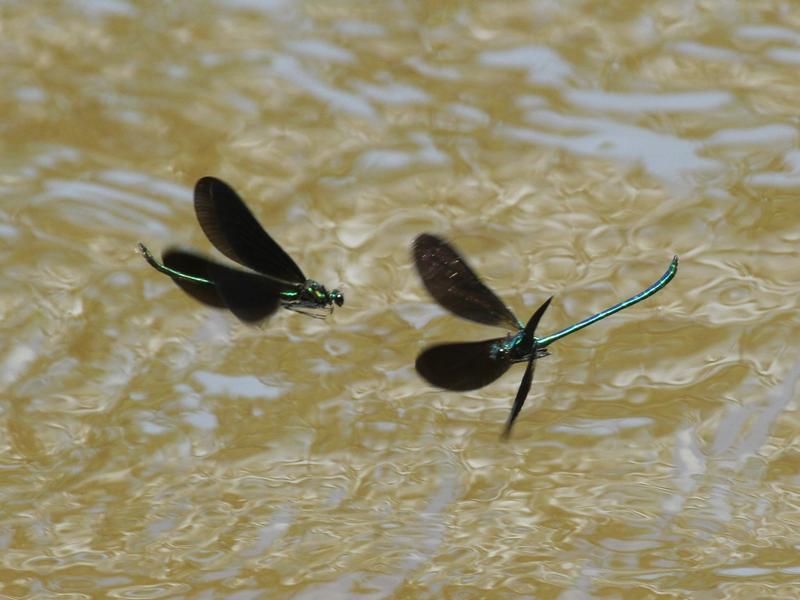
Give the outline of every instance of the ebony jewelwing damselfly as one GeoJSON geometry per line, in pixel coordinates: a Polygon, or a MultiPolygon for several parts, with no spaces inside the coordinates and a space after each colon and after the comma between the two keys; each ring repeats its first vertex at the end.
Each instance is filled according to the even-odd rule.
{"type": "Polygon", "coordinates": [[[416,359],[416,368],[419,374],[431,384],[448,390],[463,391],[478,389],[496,380],[515,363],[526,361],[527,365],[503,433],[503,439],[507,438],[529,392],[534,372],[534,361],[549,354],[546,348],[554,342],[652,296],[668,284],[677,273],[678,257],[674,256],[669,268],[656,282],[637,294],[600,312],[548,336],[536,338],[535,329],[553,297],[547,298],[524,326],[511,311],[480,279],[468,265],[465,260],[447,241],[430,234],[423,234],[417,237],[413,245],[413,258],[424,285],[437,302],[456,315],[479,323],[504,327],[514,332],[505,337],[465,343],[447,343],[426,348],[416,359]]]}
{"type": "Polygon", "coordinates": [[[269,317],[279,306],[321,319],[333,312],[333,303],[340,307],[345,300],[339,290],[328,291],[322,284],[307,278],[290,256],[275,242],[257,221],[238,194],[226,183],[214,177],[203,177],[197,182],[194,192],[194,205],[197,218],[205,234],[215,247],[229,258],[253,270],[246,271],[224,265],[189,251],[173,248],[167,249],[162,256],[163,264],[156,261],[148,249],[141,242],[138,247],[149,264],[159,271],[168,275],[187,293],[208,306],[228,309],[241,320],[247,323],[255,323],[269,317]]]}

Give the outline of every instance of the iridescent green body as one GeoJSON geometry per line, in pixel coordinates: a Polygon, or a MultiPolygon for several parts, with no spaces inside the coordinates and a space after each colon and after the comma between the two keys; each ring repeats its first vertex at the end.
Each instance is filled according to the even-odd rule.
{"type": "Polygon", "coordinates": [[[343,296],[340,291],[336,289],[329,291],[323,285],[316,281],[311,279],[307,279],[303,288],[299,290],[289,290],[281,292],[281,302],[284,307],[293,310],[300,308],[328,308],[332,311],[333,305],[342,306],[343,302],[343,296]]]}
{"type": "Polygon", "coordinates": [[[526,340],[522,326],[516,334],[511,334],[494,344],[489,352],[492,359],[499,360],[509,360],[515,363],[529,360],[535,347],[535,358],[540,358],[548,355],[547,346],[569,335],[648,298],[656,293],[668,284],[676,276],[678,265],[678,257],[674,256],[666,272],[654,283],[635,295],[591,316],[548,336],[526,340]]]}
{"type": "MultiPolygon", "coordinates": [[[[343,296],[340,291],[336,289],[328,291],[325,286],[314,280],[308,278],[303,285],[295,284],[272,278],[268,278],[279,282],[289,289],[285,289],[279,292],[281,306],[285,308],[299,312],[305,312],[301,309],[325,309],[330,313],[333,309],[333,305],[342,306],[343,302],[343,296]]],[[[140,243],[138,248],[149,264],[157,270],[175,279],[215,287],[215,282],[207,278],[179,271],[157,261],[146,247],[140,243]]],[[[311,312],[311,316],[317,316],[311,312]]]]}

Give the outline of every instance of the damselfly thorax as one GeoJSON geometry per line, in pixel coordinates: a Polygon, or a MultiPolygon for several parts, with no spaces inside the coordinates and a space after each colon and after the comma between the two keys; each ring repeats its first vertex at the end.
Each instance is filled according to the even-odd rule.
{"type": "Polygon", "coordinates": [[[284,308],[316,318],[323,318],[333,312],[333,305],[342,306],[344,301],[342,293],[336,289],[328,291],[325,286],[314,280],[309,279],[305,283],[303,289],[299,291],[292,290],[281,293],[281,302],[284,308]]]}
{"type": "Polygon", "coordinates": [[[489,349],[489,356],[496,361],[508,361],[512,363],[526,362],[533,357],[535,359],[542,358],[551,354],[544,348],[538,347],[538,338],[531,340],[526,338],[524,330],[521,330],[515,334],[507,334],[505,338],[498,339],[489,349]]]}

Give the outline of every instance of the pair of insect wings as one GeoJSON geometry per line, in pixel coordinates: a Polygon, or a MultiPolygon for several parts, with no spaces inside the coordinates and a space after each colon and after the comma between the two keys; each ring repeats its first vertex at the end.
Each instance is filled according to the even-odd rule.
{"type": "MultiPolygon", "coordinates": [[[[256,271],[255,273],[235,269],[181,249],[169,248],[163,256],[165,266],[183,273],[204,273],[213,285],[176,277],[175,282],[192,296],[207,305],[228,309],[245,322],[257,322],[271,315],[281,304],[281,294],[300,292],[308,281],[303,272],[285,251],[267,234],[235,191],[222,181],[205,176],[196,184],[194,199],[196,215],[203,231],[215,247],[229,258],[256,271]]],[[[534,314],[524,328],[510,310],[480,280],[463,259],[446,241],[429,234],[422,234],[414,241],[414,259],[425,286],[437,301],[456,315],[484,324],[496,325],[524,332],[519,346],[532,348],[524,383],[532,376],[534,331],[550,300],[546,301],[534,314]]],[[[482,387],[501,376],[513,364],[510,358],[492,358],[492,348],[504,340],[499,338],[481,342],[437,345],[422,353],[417,360],[417,369],[426,379],[446,389],[467,390],[482,387]]]]}
{"type": "Polygon", "coordinates": [[[181,273],[204,274],[213,285],[177,278],[173,279],[184,291],[206,305],[229,309],[242,321],[252,323],[260,321],[274,313],[281,304],[281,294],[301,291],[305,287],[307,279],[302,271],[287,253],[267,234],[235,191],[218,179],[205,177],[198,181],[195,188],[194,203],[197,218],[205,234],[215,247],[227,257],[255,271],[250,272],[230,267],[191,252],[171,247],[163,253],[164,265],[181,273]]]}
{"type": "Polygon", "coordinates": [[[428,348],[419,355],[416,362],[417,371],[432,384],[455,391],[473,390],[487,385],[505,373],[514,362],[528,361],[527,368],[517,395],[523,400],[529,390],[533,375],[535,358],[546,355],[546,351],[535,347],[535,330],[552,298],[546,300],[523,326],[510,310],[480,279],[457,252],[447,242],[429,234],[421,234],[415,242],[413,249],[414,260],[424,285],[435,300],[455,315],[483,324],[503,327],[520,335],[516,347],[521,350],[521,355],[513,356],[509,353],[499,355],[497,350],[508,338],[496,338],[475,342],[441,344],[428,348]]]}

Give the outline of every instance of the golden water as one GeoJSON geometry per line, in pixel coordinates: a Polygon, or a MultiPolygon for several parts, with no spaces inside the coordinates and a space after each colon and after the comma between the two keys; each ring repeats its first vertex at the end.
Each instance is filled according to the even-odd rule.
{"type": "Polygon", "coordinates": [[[296,2],[289,0],[152,3],[65,1],[4,3],[0,8],[0,195],[1,326],[0,379],[0,596],[11,598],[562,598],[800,598],[800,445],[798,441],[800,238],[798,125],[800,5],[792,2],[545,2],[296,2]],[[476,393],[446,393],[427,386],[412,369],[416,353],[431,343],[492,337],[505,332],[459,320],[433,305],[410,264],[409,243],[424,230],[449,237],[523,321],[549,295],[556,296],[538,331],[546,335],[640,290],[661,275],[673,254],[682,256],[678,277],[656,297],[550,347],[554,355],[538,362],[533,389],[508,444],[498,439],[523,367],[476,393]],[[265,327],[251,328],[195,302],[135,253],[140,240],[157,252],[176,243],[214,254],[193,216],[191,187],[202,175],[217,175],[238,189],[265,226],[311,277],[344,290],[346,304],[325,322],[281,310],[265,327]]]}

